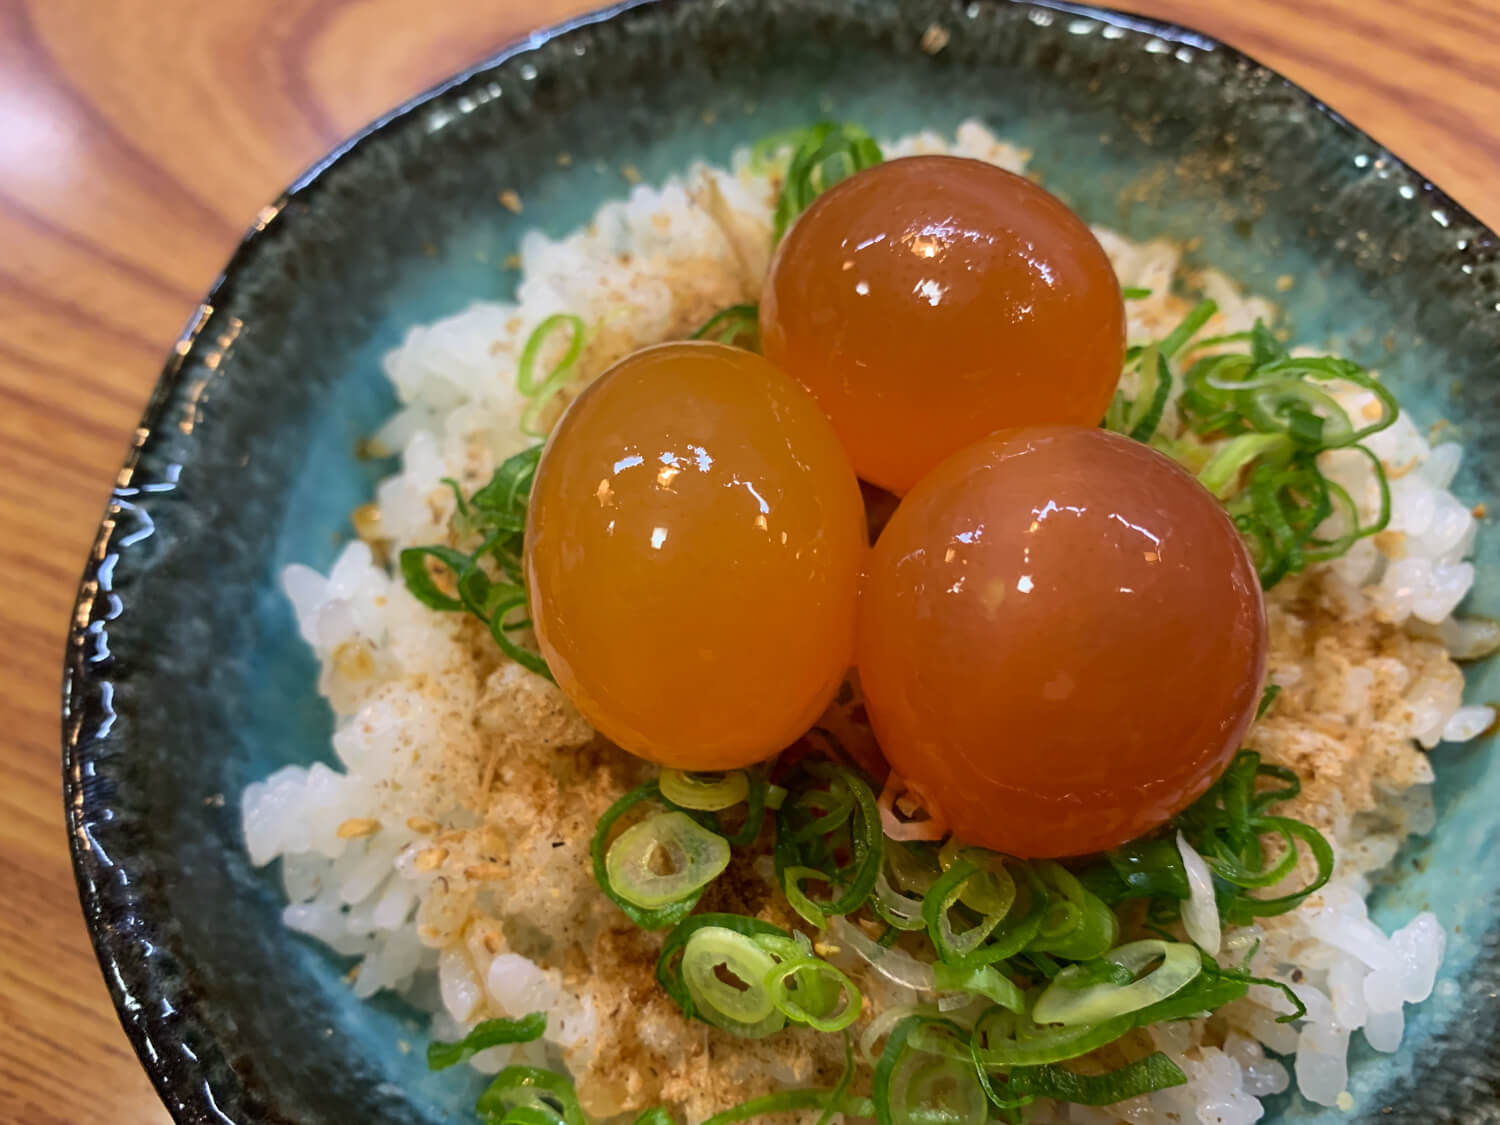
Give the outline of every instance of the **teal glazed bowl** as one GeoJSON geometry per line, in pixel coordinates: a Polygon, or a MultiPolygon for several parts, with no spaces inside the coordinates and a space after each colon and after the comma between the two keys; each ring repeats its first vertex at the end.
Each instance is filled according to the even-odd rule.
{"type": "MultiPolygon", "coordinates": [[[[1034,152],[1033,168],[1084,217],[1138,238],[1194,239],[1193,261],[1214,264],[1263,293],[1284,273],[1299,279],[1287,309],[1296,338],[1335,336],[1354,359],[1377,364],[1422,425],[1448,418],[1470,451],[1458,491],[1476,500],[1500,495],[1500,243],[1438,188],[1292,83],[1200,33],[1099,8],[997,0],[641,0],[532,36],[385,117],[320,163],[262,214],[183,334],[148,405],[85,568],[66,657],[62,729],[66,804],[81,902],[123,1025],[178,1123],[431,1123],[462,1120],[475,1091],[453,1072],[433,1076],[398,1043],[421,1038],[412,1012],[356,1000],[340,978],[345,965],[281,927],[279,887],[247,862],[240,835],[237,798],[246,784],[283,765],[327,758],[332,721],[275,576],[292,560],[327,568],[385,465],[357,460],[353,451],[394,406],[377,360],[410,326],[510,292],[514,277],[500,268],[529,226],[559,236],[625,190],[623,163],[656,181],[698,156],[725,162],[733,149],[774,131],[831,115],[887,136],[973,117],[1034,152]],[[496,205],[497,186],[517,189],[529,203],[523,217],[496,205]],[[919,45],[933,23],[950,34],[936,55],[919,45]]],[[[1438,993],[1414,1011],[1399,1055],[1354,1052],[1351,1114],[1319,1109],[1288,1095],[1271,1106],[1272,1120],[1500,1123],[1500,757],[1483,741],[1437,750],[1439,825],[1427,840],[1414,840],[1375,901],[1385,924],[1430,906],[1451,933],[1438,993]]],[[[1500,615],[1500,535],[1482,531],[1473,611],[1500,615]]],[[[1472,699],[1500,699],[1500,669],[1470,669],[1472,699]]]]}

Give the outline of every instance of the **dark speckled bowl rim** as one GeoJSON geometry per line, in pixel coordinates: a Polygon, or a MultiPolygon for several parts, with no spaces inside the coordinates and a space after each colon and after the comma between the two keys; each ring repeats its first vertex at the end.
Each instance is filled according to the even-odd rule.
{"type": "MultiPolygon", "coordinates": [[[[85,764],[94,756],[110,722],[92,713],[87,701],[109,691],[109,676],[85,659],[85,632],[100,601],[111,596],[103,563],[111,557],[128,570],[132,553],[117,521],[107,512],[94,542],[79,587],[69,631],[62,684],[62,753],[64,802],[73,867],[87,926],[107,985],[125,1031],[167,1108],[180,1125],[220,1125],[229,1120],[219,1105],[239,1098],[218,1099],[204,1076],[173,1060],[181,1057],[166,1048],[182,1037],[183,1020],[191,1023],[197,1001],[189,999],[174,1012],[172,1025],[161,1012],[165,997],[159,977],[121,956],[130,927],[125,920],[140,907],[115,881],[104,877],[106,866],[89,845],[87,826],[94,808],[82,782],[85,764]]],[[[377,142],[394,123],[451,97],[474,78],[574,30],[609,21],[636,9],[665,8],[696,0],[629,0],[529,34],[378,118],[311,167],[258,216],[177,341],[148,402],[116,480],[116,495],[128,490],[142,456],[154,448],[187,364],[213,344],[200,338],[214,309],[226,303],[236,292],[237,279],[270,236],[292,221],[288,207],[319,192],[349,152],[377,142]]],[[[1500,238],[1428,179],[1293,81],[1216,38],[1177,24],[1110,9],[1050,0],[985,0],[990,4],[1047,11],[1112,24],[1169,42],[1210,49],[1237,64],[1282,83],[1322,115],[1369,144],[1371,158],[1383,160],[1394,188],[1408,188],[1478,236],[1471,249],[1495,249],[1500,238]]]]}

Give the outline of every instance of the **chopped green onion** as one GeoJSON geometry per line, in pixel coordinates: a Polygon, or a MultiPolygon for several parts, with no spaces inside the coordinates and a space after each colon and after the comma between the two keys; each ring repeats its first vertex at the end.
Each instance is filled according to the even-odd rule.
{"type": "Polygon", "coordinates": [[[1040,1026],[1026,1013],[1015,1013],[998,1006],[986,1011],[975,1024],[971,1045],[972,1054],[979,1067],[987,1069],[1006,1067],[1040,1065],[1065,1061],[1088,1053],[1115,1041],[1129,1032],[1136,1025],[1130,1016],[1121,1016],[1092,1025],[1060,1026],[1040,1026]]]}
{"type": "Polygon", "coordinates": [[[1247,336],[1251,344],[1251,359],[1256,366],[1262,366],[1288,358],[1289,353],[1285,347],[1261,320],[1257,319],[1251,331],[1247,336]]]}
{"type": "Polygon", "coordinates": [[[512,1065],[501,1070],[478,1098],[475,1109],[483,1117],[504,1118],[513,1111],[527,1110],[546,1115],[550,1120],[567,1125],[588,1125],[571,1081],[559,1073],[534,1067],[512,1065]]]}
{"type": "Polygon", "coordinates": [[[855,771],[829,761],[802,764],[799,775],[820,788],[809,787],[787,801],[775,816],[776,837],[773,855],[777,877],[792,902],[813,925],[821,925],[817,918],[852,913],[869,900],[883,863],[885,841],[875,797],[868,784],[855,771]],[[830,885],[837,894],[832,901],[814,903],[801,889],[801,883],[815,876],[830,885]]]}
{"type": "MultiPolygon", "coordinates": [[[[1017,900],[1000,925],[991,932],[988,941],[966,954],[951,950],[946,958],[938,948],[940,958],[957,968],[972,968],[1009,959],[1028,949],[1036,942],[1048,915],[1051,902],[1045,886],[1032,865],[1016,860],[1009,860],[1023,878],[1017,885],[1017,900]]],[[[944,927],[938,926],[938,933],[942,933],[944,927]]],[[[928,901],[932,901],[933,895],[930,891],[928,901]]]]}
{"type": "Polygon", "coordinates": [[[827,918],[823,907],[813,900],[802,887],[802,881],[809,880],[829,881],[829,877],[822,871],[804,866],[793,866],[786,869],[782,876],[782,887],[789,904],[810,925],[820,930],[827,926],[827,918]]]}
{"type": "Polygon", "coordinates": [[[978,873],[964,881],[958,901],[980,914],[1006,914],[1014,903],[1016,895],[1015,881],[1005,866],[1003,857],[979,848],[965,848],[951,838],[938,851],[939,864],[945,871],[961,858],[966,859],[979,869],[978,873]]]}
{"type": "Polygon", "coordinates": [[[751,935],[778,963],[810,956],[812,952],[812,942],[802,931],[794,931],[791,937],[787,937],[779,932],[773,933],[756,933],[751,935]]]}
{"type": "Polygon", "coordinates": [[[427,560],[431,559],[458,575],[472,563],[471,557],[456,549],[444,546],[427,546],[403,549],[399,557],[399,568],[410,593],[429,608],[445,611],[461,611],[466,608],[462,599],[444,593],[435,583],[428,569],[427,560]]]}
{"type": "Polygon", "coordinates": [[[536,427],[536,421],[549,401],[572,378],[586,341],[586,332],[582,319],[575,315],[558,313],[547,317],[538,324],[524,344],[518,363],[516,386],[519,393],[530,400],[520,418],[520,431],[532,437],[541,437],[545,434],[536,427]],[[570,332],[569,344],[561,359],[544,377],[538,379],[534,372],[542,350],[550,336],[562,329],[570,332]]]}
{"type": "MultiPolygon", "coordinates": [[[[1114,903],[1133,898],[1166,898],[1184,900],[1190,896],[1190,889],[1180,856],[1172,840],[1159,836],[1130,842],[1105,854],[1105,863],[1122,890],[1113,897],[1101,896],[1114,903]]],[[[1094,893],[1100,893],[1094,881],[1080,879],[1089,884],[1094,893]]]]}
{"type": "Polygon", "coordinates": [[[1149,298],[1153,292],[1150,288],[1122,286],[1122,299],[1127,300],[1134,300],[1149,298]]]}
{"type": "Polygon", "coordinates": [[[750,790],[750,779],[744,770],[735,770],[727,773],[687,772],[671,769],[663,769],[658,780],[661,796],[667,801],[683,809],[715,812],[729,808],[745,800],[750,790]]]}
{"type": "Polygon", "coordinates": [[[892,927],[899,931],[914,931],[926,929],[926,923],[922,914],[923,900],[905,895],[894,889],[883,871],[876,878],[871,904],[876,913],[892,927]]]}
{"type": "Polygon", "coordinates": [[[483,1115],[483,1121],[488,1125],[563,1125],[563,1118],[560,1110],[540,1108],[538,1104],[524,1104],[514,1106],[505,1112],[503,1116],[488,1114],[483,1115]]]}
{"type": "Polygon", "coordinates": [[[1050,953],[1073,960],[1088,960],[1101,955],[1113,945],[1119,934],[1119,922],[1111,909],[1097,896],[1088,891],[1072,873],[1054,861],[1039,861],[1035,866],[1036,873],[1053,897],[1046,911],[1037,937],[1028,946],[1029,951],[1050,953]]]}
{"type": "Polygon", "coordinates": [[[1187,347],[1217,310],[1212,301],[1203,301],[1164,339],[1149,347],[1128,349],[1128,361],[1140,366],[1140,391],[1134,403],[1117,394],[1106,415],[1105,426],[1166,450],[1196,471],[1201,483],[1223,502],[1247,543],[1265,589],[1311,564],[1341,557],[1357,540],[1381,532],[1389,521],[1388,483],[1380,460],[1359,442],[1394,423],[1400,409],[1391,393],[1361,366],[1339,357],[1292,357],[1261,321],[1248,333],[1233,333],[1196,341],[1199,357],[1185,373],[1176,408],[1190,436],[1157,435],[1172,373],[1166,361],[1187,347]],[[1381,497],[1380,514],[1368,525],[1360,521],[1358,507],[1345,488],[1325,476],[1317,462],[1321,452],[1348,448],[1369,458],[1381,497]],[[1328,381],[1347,383],[1371,393],[1380,407],[1377,417],[1358,427],[1325,385],[1328,381]],[[1333,539],[1319,538],[1319,527],[1336,513],[1341,530],[1333,539]],[[1248,343],[1247,350],[1203,354],[1203,348],[1248,343]]]}
{"type": "Polygon", "coordinates": [[[704,339],[730,346],[742,346],[753,351],[759,350],[758,304],[750,303],[730,306],[722,309],[691,334],[690,338],[695,340],[704,339]]]}
{"type": "MultiPolygon", "coordinates": [[[[923,857],[932,858],[931,848],[887,839],[884,852],[892,877],[901,889],[912,894],[925,895],[942,872],[950,864],[942,864],[940,856],[937,864],[925,862],[923,857]]],[[[955,846],[953,853],[955,858],[958,850],[955,846]]]]}
{"type": "MultiPolygon", "coordinates": [[[[1117,985],[1129,985],[1134,978],[1134,974],[1122,966],[1101,957],[1087,961],[1075,963],[1072,967],[1079,972],[1068,983],[1070,987],[1082,987],[1098,983],[1107,983],[1117,985]]],[[[1054,978],[1059,974],[1053,973],[1054,978]]]]}
{"type": "Polygon", "coordinates": [[[1281,685],[1272,683],[1265,688],[1258,706],[1255,718],[1259,720],[1265,716],[1283,689],[1281,685]]]}
{"type": "Polygon", "coordinates": [[[958,1043],[966,1042],[967,1036],[951,1020],[912,1014],[901,1019],[892,1030],[872,1075],[872,1097],[877,1125],[918,1125],[939,1121],[949,1125],[979,1125],[987,1116],[987,1102],[975,1068],[945,1052],[928,1050],[935,1045],[930,1033],[926,1040],[927,1047],[918,1046],[917,1031],[945,1034],[958,1043]]]}
{"type": "Polygon", "coordinates": [[[788,844],[804,844],[832,833],[847,821],[854,812],[855,802],[853,794],[842,778],[836,777],[829,780],[827,789],[807,789],[796,796],[791,807],[786,810],[786,819],[789,824],[795,817],[800,817],[801,823],[785,835],[788,844]]]}
{"type": "MultiPolygon", "coordinates": [[[[846,1030],[843,1034],[844,1044],[844,1060],[841,1075],[830,1096],[827,1104],[817,1120],[816,1125],[828,1125],[834,1114],[844,1107],[853,1080],[855,1068],[852,1038],[846,1030]]],[[[868,1116],[868,1113],[857,1114],[850,1112],[850,1116],[868,1116]]]]}
{"type": "MultiPolygon", "coordinates": [[[[1318,830],[1301,821],[1279,817],[1263,817],[1256,823],[1260,829],[1278,832],[1286,842],[1289,853],[1295,854],[1297,840],[1306,844],[1317,866],[1317,871],[1310,883],[1296,891],[1268,899],[1261,899],[1246,895],[1235,898],[1225,912],[1225,920],[1232,925],[1248,924],[1253,918],[1283,914],[1295,908],[1327,883],[1333,872],[1335,857],[1332,847],[1318,830]]],[[[1255,873],[1234,867],[1234,856],[1217,854],[1212,857],[1205,855],[1216,876],[1232,882],[1254,878],[1255,873]]]]}
{"type": "Polygon", "coordinates": [[[643,910],[656,910],[700,892],[728,867],[731,849],[723,837],[704,829],[684,813],[674,811],[657,815],[628,828],[609,846],[605,860],[609,880],[618,895],[643,910]],[[659,863],[666,869],[659,873],[654,869],[659,863]]]}
{"type": "Polygon", "coordinates": [[[1133,441],[1148,442],[1155,433],[1164,415],[1173,382],[1167,359],[1158,345],[1152,345],[1146,349],[1140,360],[1141,380],[1137,397],[1126,412],[1120,427],[1133,441]]]}
{"type": "Polygon", "coordinates": [[[1251,433],[1235,436],[1218,449],[1197,475],[1199,482],[1219,499],[1227,499],[1238,488],[1238,480],[1245,467],[1275,451],[1285,451],[1290,440],[1282,433],[1251,433]]]}
{"type": "Polygon", "coordinates": [[[607,810],[598,823],[591,841],[591,858],[596,881],[605,894],[637,925],[645,929],[660,929],[677,923],[692,911],[701,895],[701,888],[676,901],[653,908],[643,908],[621,893],[613,884],[607,859],[607,847],[612,829],[619,819],[636,806],[659,797],[658,785],[653,780],[624,795],[607,810]]]}
{"type": "Polygon", "coordinates": [[[1186,943],[1146,939],[1117,947],[1104,955],[1104,959],[1129,971],[1136,979],[1125,985],[1103,982],[1076,987],[1084,971],[1075,966],[1063,969],[1038,997],[1031,1016],[1038,1024],[1061,1024],[1067,1026],[1091,1026],[1134,1012],[1168,998],[1185,987],[1203,971],[1202,959],[1196,947],[1186,943]],[[1159,958],[1161,963],[1146,971],[1159,958]]]}
{"type": "Polygon", "coordinates": [[[964,992],[982,996],[1011,1011],[1020,1012],[1025,1009],[1025,998],[1020,988],[991,965],[985,965],[973,968],[960,968],[939,962],[933,965],[935,983],[937,990],[945,992],[964,992]]]}
{"type": "Polygon", "coordinates": [[[746,1038],[760,1038],[781,1030],[787,1018],[775,1005],[766,982],[776,974],[778,967],[766,950],[751,937],[731,929],[710,925],[695,929],[684,944],[681,965],[681,975],[697,1015],[709,1023],[746,1038]]]}
{"type": "Polygon", "coordinates": [[[398,567],[409,592],[427,607],[444,612],[470,612],[486,624],[495,642],[508,657],[535,673],[551,679],[551,673],[540,655],[515,643],[506,633],[530,624],[526,619],[527,596],[522,575],[522,552],[529,493],[542,448],[539,444],[507,459],[496,469],[490,481],[465,502],[452,481],[458,504],[453,524],[462,536],[480,538],[480,545],[469,554],[443,544],[405,548],[398,558],[398,567]],[[447,594],[436,584],[429,569],[430,562],[451,573],[457,596],[447,594]],[[493,578],[485,567],[487,562],[500,571],[502,579],[493,578]]]}
{"type": "Polygon", "coordinates": [[[491,480],[472,495],[468,515],[477,525],[474,529],[487,536],[490,531],[508,527],[518,533],[524,530],[525,518],[531,488],[542,451],[542,444],[536,444],[506,459],[492,475],[491,480]]]}
{"type": "Polygon", "coordinates": [[[1248,991],[1248,984],[1245,980],[1227,975],[1205,964],[1204,971],[1187,986],[1172,996],[1135,1012],[1132,1017],[1137,1027],[1146,1027],[1156,1023],[1191,1018],[1211,1012],[1246,995],[1248,991]]]}
{"type": "Polygon", "coordinates": [[[466,1061],[478,1053],[495,1046],[533,1041],[541,1037],[545,1030],[547,1022],[546,1013],[536,1012],[517,1020],[500,1018],[483,1021],[471,1030],[461,1041],[453,1042],[432,1041],[428,1044],[426,1056],[429,1069],[435,1071],[449,1068],[466,1061]]]}
{"type": "Polygon", "coordinates": [[[1218,312],[1218,306],[1213,300],[1205,299],[1193,308],[1179,325],[1156,345],[1158,354],[1165,359],[1170,359],[1218,312]]]}
{"type": "Polygon", "coordinates": [[[848,176],[880,163],[883,159],[879,145],[859,126],[824,121],[815,124],[786,139],[795,143],[774,212],[774,240],[779,241],[793,222],[821,193],[848,176]]]}
{"type": "Polygon", "coordinates": [[[839,1032],[850,1026],[862,1014],[863,996],[850,979],[833,965],[816,957],[806,956],[776,964],[765,979],[765,987],[773,1004],[786,1018],[824,1032],[839,1032]],[[816,1004],[803,1004],[801,997],[817,996],[816,1004]],[[836,990],[836,994],[831,1001],[827,994],[836,990]]]}
{"type": "MultiPolygon", "coordinates": [[[[826,1013],[832,1010],[840,995],[840,986],[837,981],[817,973],[800,975],[796,982],[802,1007],[814,1011],[826,1013]]],[[[780,965],[812,957],[812,942],[803,932],[797,930],[790,939],[775,934],[757,933],[753,935],[755,941],[780,965]]]]}
{"type": "Polygon", "coordinates": [[[655,1106],[647,1109],[634,1119],[631,1125],[676,1125],[676,1120],[664,1106],[655,1106]]]}
{"type": "Polygon", "coordinates": [[[923,901],[923,915],[930,938],[942,961],[952,964],[959,964],[976,950],[1004,919],[1010,908],[1010,902],[998,913],[989,913],[961,931],[955,931],[952,921],[952,910],[958,903],[966,883],[984,872],[968,858],[959,858],[933,885],[923,901]]]}
{"type": "Polygon", "coordinates": [[[1181,1069],[1164,1054],[1157,1052],[1105,1074],[1082,1075],[1057,1065],[1013,1068],[1006,1076],[1005,1092],[1013,1098],[1043,1097],[1088,1106],[1109,1105],[1158,1090],[1185,1084],[1187,1080],[1181,1069]]]}
{"type": "Polygon", "coordinates": [[[1241,750],[1215,784],[1173,822],[1209,866],[1219,884],[1219,907],[1224,923],[1243,926],[1257,917],[1281,914],[1294,908],[1328,882],[1334,867],[1334,851],[1320,831],[1301,821],[1267,814],[1273,805],[1296,796],[1301,785],[1293,771],[1261,762],[1259,753],[1241,750]],[[1310,882],[1296,891],[1267,899],[1255,898],[1246,892],[1275,885],[1298,865],[1302,845],[1313,858],[1317,870],[1310,882]],[[1263,837],[1280,838],[1282,847],[1276,860],[1267,859],[1263,837]],[[1264,778],[1281,783],[1281,787],[1257,792],[1257,783],[1264,778]]]}
{"type": "MultiPolygon", "coordinates": [[[[743,936],[758,939],[767,935],[790,941],[790,935],[779,927],[752,917],[727,913],[704,913],[684,918],[666,937],[657,961],[656,978],[663,989],[690,1018],[701,1018],[696,1001],[685,980],[682,954],[693,935],[705,927],[731,931],[743,936]]],[[[775,964],[763,945],[760,950],[768,959],[769,966],[775,964]]]]}
{"type": "Polygon", "coordinates": [[[668,798],[663,793],[663,801],[684,811],[706,828],[724,837],[731,846],[739,847],[751,844],[758,838],[764,821],[764,815],[772,788],[763,770],[735,771],[744,774],[747,792],[743,799],[746,809],[739,828],[732,831],[722,823],[718,814],[728,809],[714,811],[695,808],[668,798]]]}

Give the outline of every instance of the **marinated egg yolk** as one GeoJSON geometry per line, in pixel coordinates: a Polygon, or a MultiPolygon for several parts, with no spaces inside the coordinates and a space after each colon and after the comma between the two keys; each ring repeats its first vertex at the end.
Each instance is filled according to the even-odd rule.
{"type": "Polygon", "coordinates": [[[1254,566],[1229,516],[1191,474],[1145,445],[1096,428],[1046,427],[1000,432],[969,446],[944,462],[905,497],[873,549],[860,607],[856,660],[873,729],[893,769],[960,840],[1022,857],[1061,857],[1113,848],[1158,826],[1206,790],[1234,754],[1258,704],[1268,645],[1262,600],[1254,566]]]}
{"type": "Polygon", "coordinates": [[[859,573],[869,549],[858,482],[832,428],[808,393],[757,354],[717,344],[685,341],[653,347],[628,356],[584,391],[563,415],[537,467],[526,531],[526,562],[533,620],[541,651],[563,691],[597,729],[626,750],[681,770],[735,768],[771,756],[801,736],[827,706],[851,663],[859,573]]]}
{"type": "Polygon", "coordinates": [[[1053,196],[1021,177],[977,160],[940,156],[893,159],[849,177],[822,194],[795,223],[776,251],[763,290],[759,318],[765,356],[808,388],[832,420],[860,476],[900,495],[950,453],[999,428],[1046,423],[1096,424],[1103,415],[1120,375],[1124,343],[1122,292],[1105,253],[1084,222],[1053,196]]]}

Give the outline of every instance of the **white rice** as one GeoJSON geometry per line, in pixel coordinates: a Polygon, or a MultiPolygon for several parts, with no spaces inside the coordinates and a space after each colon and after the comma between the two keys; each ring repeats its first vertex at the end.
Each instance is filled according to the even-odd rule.
{"type": "MultiPolygon", "coordinates": [[[[288,927],[360,961],[352,983],[357,994],[438,995],[432,1032],[448,1038],[484,1018],[543,1010],[551,1016],[544,1043],[486,1051],[474,1064],[489,1072],[512,1060],[568,1065],[589,1111],[605,1116],[665,1097],[696,1120],[721,1107],[736,1082],[751,1094],[810,1079],[811,1051],[742,1044],[716,1089],[642,1085],[620,1043],[664,1058],[687,1052],[702,1034],[638,1000],[623,1015],[604,951],[636,939],[591,883],[585,846],[594,818],[632,779],[632,763],[597,747],[591,730],[551,684],[502,659],[468,621],[421,607],[364,540],[347,545],[328,575],[294,564],[282,577],[302,634],[321,662],[319,688],[337,714],[336,764],[286,767],[243,793],[245,846],[256,866],[280,859],[288,927]]],[[[1433,827],[1426,747],[1475,737],[1495,720],[1492,707],[1462,705],[1463,677],[1452,660],[1494,647],[1496,626],[1451,617],[1473,581],[1474,514],[1450,490],[1463,451],[1451,441],[1433,446],[1406,416],[1367,443],[1392,472],[1390,530],[1315,573],[1283,584],[1272,598],[1273,676],[1287,699],[1250,739],[1271,760],[1334,762],[1333,778],[1296,810],[1331,835],[1341,859],[1336,879],[1292,914],[1214,936],[1226,965],[1254,950],[1252,969],[1290,984],[1309,1009],[1298,1025],[1276,1023],[1286,1002],[1263,988],[1208,1019],[1156,1026],[1147,1033],[1187,1073],[1189,1084],[1108,1108],[1042,1107],[1036,1121],[1250,1123],[1263,1114],[1259,1098],[1295,1085],[1318,1105],[1345,1104],[1349,1039],[1357,1030],[1379,1052],[1398,1049],[1407,1006],[1431,994],[1446,935],[1430,912],[1387,935],[1367,917],[1368,877],[1389,862],[1405,835],[1433,827]]],[[[521,243],[521,279],[515,303],[480,302],[410,334],[384,365],[403,407],[377,438],[401,454],[401,469],[377,489],[378,537],[386,558],[403,546],[447,541],[454,500],[442,477],[475,488],[502,458],[524,447],[514,373],[521,344],[544,316],[567,310],[594,327],[583,380],[634,348],[682,334],[716,307],[754,297],[766,262],[773,187],[741,152],[729,171],[704,167],[602,207],[588,228],[556,242],[532,232],[521,243]]],[[[1137,244],[1098,230],[1123,283],[1152,289],[1153,298],[1128,303],[1131,342],[1161,337],[1184,312],[1174,279],[1215,298],[1221,309],[1209,332],[1244,330],[1275,309],[1214,272],[1185,276],[1177,247],[1161,241],[1137,244]]],[[[971,122],[950,139],[926,132],[886,145],[887,154],[956,151],[1020,171],[1026,156],[971,122]]],[[[1326,467],[1370,514],[1376,501],[1369,466],[1355,455],[1329,454],[1326,467]]],[[[1367,392],[1347,388],[1340,396],[1358,418],[1367,392]]],[[[889,1002],[917,998],[897,988],[889,1002]]]]}

